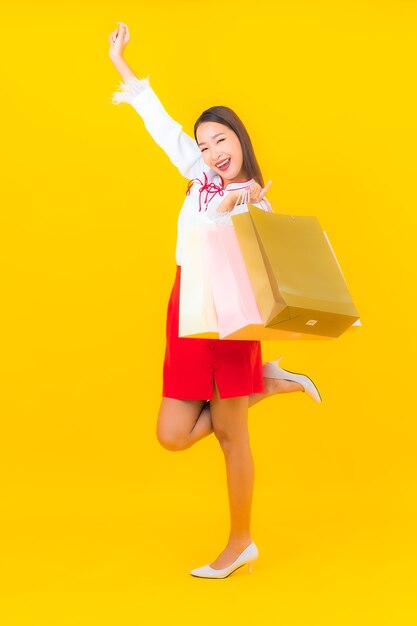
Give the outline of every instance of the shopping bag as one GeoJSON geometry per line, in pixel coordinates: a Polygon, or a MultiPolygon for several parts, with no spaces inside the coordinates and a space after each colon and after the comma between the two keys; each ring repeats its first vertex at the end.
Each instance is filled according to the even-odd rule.
{"type": "Polygon", "coordinates": [[[218,338],[223,339],[246,340],[268,340],[310,339],[317,337],[308,334],[265,327],[258,308],[247,270],[233,225],[215,224],[205,227],[202,231],[202,252],[213,297],[218,323],[218,338]]]}
{"type": "Polygon", "coordinates": [[[216,224],[206,221],[199,226],[189,230],[184,237],[180,290],[179,337],[228,339],[233,340],[275,340],[318,339],[318,336],[274,328],[266,328],[263,324],[233,225],[216,224]]]}
{"type": "Polygon", "coordinates": [[[212,290],[207,271],[207,266],[203,252],[203,228],[194,227],[187,230],[183,238],[180,289],[179,318],[179,337],[218,338],[218,325],[212,290]]]}
{"type": "Polygon", "coordinates": [[[253,335],[247,327],[253,325],[262,326],[262,321],[239,246],[233,225],[218,224],[205,227],[203,234],[203,246],[204,256],[213,296],[217,317],[219,338],[229,337],[241,330],[240,338],[247,332],[253,339],[253,335]]]}
{"type": "Polygon", "coordinates": [[[248,203],[248,212],[231,216],[263,324],[269,328],[327,337],[338,337],[354,324],[359,322],[359,314],[354,304],[344,277],[328,238],[315,216],[294,216],[265,212],[248,203]]]}

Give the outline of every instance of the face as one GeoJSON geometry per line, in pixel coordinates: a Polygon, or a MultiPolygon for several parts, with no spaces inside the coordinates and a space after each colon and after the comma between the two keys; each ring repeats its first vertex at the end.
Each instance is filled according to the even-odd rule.
{"type": "Polygon", "coordinates": [[[238,137],[235,132],[227,126],[216,122],[208,121],[200,124],[197,129],[196,133],[198,146],[201,151],[204,162],[212,169],[222,177],[224,187],[233,182],[244,182],[249,178],[243,168],[243,155],[241,145],[238,137]]]}

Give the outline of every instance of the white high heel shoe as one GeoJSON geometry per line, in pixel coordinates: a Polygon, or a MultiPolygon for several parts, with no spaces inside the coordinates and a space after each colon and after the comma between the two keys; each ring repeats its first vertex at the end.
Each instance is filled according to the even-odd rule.
{"type": "Polygon", "coordinates": [[[319,403],[322,402],[320,394],[317,388],[311,379],[306,375],[294,373],[279,367],[278,364],[283,357],[281,357],[277,360],[263,364],[263,376],[267,378],[272,378],[291,381],[299,383],[304,387],[304,391],[312,398],[319,403]]]}
{"type": "Polygon", "coordinates": [[[249,574],[252,570],[252,563],[258,556],[259,552],[257,547],[253,541],[250,545],[246,547],[233,563],[227,567],[222,569],[214,569],[208,564],[190,571],[190,575],[205,578],[225,578],[237,569],[248,563],[249,574]]]}

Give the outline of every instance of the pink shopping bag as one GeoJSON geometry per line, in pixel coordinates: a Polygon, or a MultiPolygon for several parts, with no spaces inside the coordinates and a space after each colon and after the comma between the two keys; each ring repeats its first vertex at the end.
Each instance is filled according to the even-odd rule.
{"type": "Polygon", "coordinates": [[[208,275],[210,281],[218,320],[218,331],[220,339],[228,337],[240,330],[239,338],[254,338],[250,326],[255,325],[262,326],[262,321],[254,295],[233,225],[213,224],[205,228],[204,233],[205,257],[208,275]]]}

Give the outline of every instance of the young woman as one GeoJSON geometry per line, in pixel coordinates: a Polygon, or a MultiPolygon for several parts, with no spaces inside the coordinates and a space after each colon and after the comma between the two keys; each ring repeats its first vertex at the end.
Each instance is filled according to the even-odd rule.
{"type": "Polygon", "coordinates": [[[118,21],[119,27],[110,34],[110,58],[124,81],[113,95],[113,103],[129,102],[142,118],[149,133],[189,182],[184,203],[179,215],[176,254],[176,276],[168,305],[166,333],[166,348],[163,369],[163,394],[156,429],[158,441],[168,450],[176,451],[185,449],[214,432],[224,454],[226,467],[230,512],[230,531],[227,545],[214,561],[189,572],[194,576],[208,578],[224,578],[243,565],[252,563],[258,557],[258,549],[251,537],[250,525],[254,475],[254,468],[248,433],[248,408],[266,397],[279,393],[304,391],[317,401],[321,401],[319,392],[310,378],[281,369],[276,361],[262,365],[260,341],[250,341],[178,338],[179,294],[183,240],[188,228],[205,220],[231,220],[229,215],[248,210],[247,204],[238,202],[244,193],[256,207],[273,211],[265,197],[271,181],[265,186],[247,131],[238,116],[228,107],[216,106],[203,112],[194,125],[195,141],[183,131],[181,126],[169,116],[146,78],[139,79],[124,60],[123,53],[130,38],[128,26],[118,21]]]}

